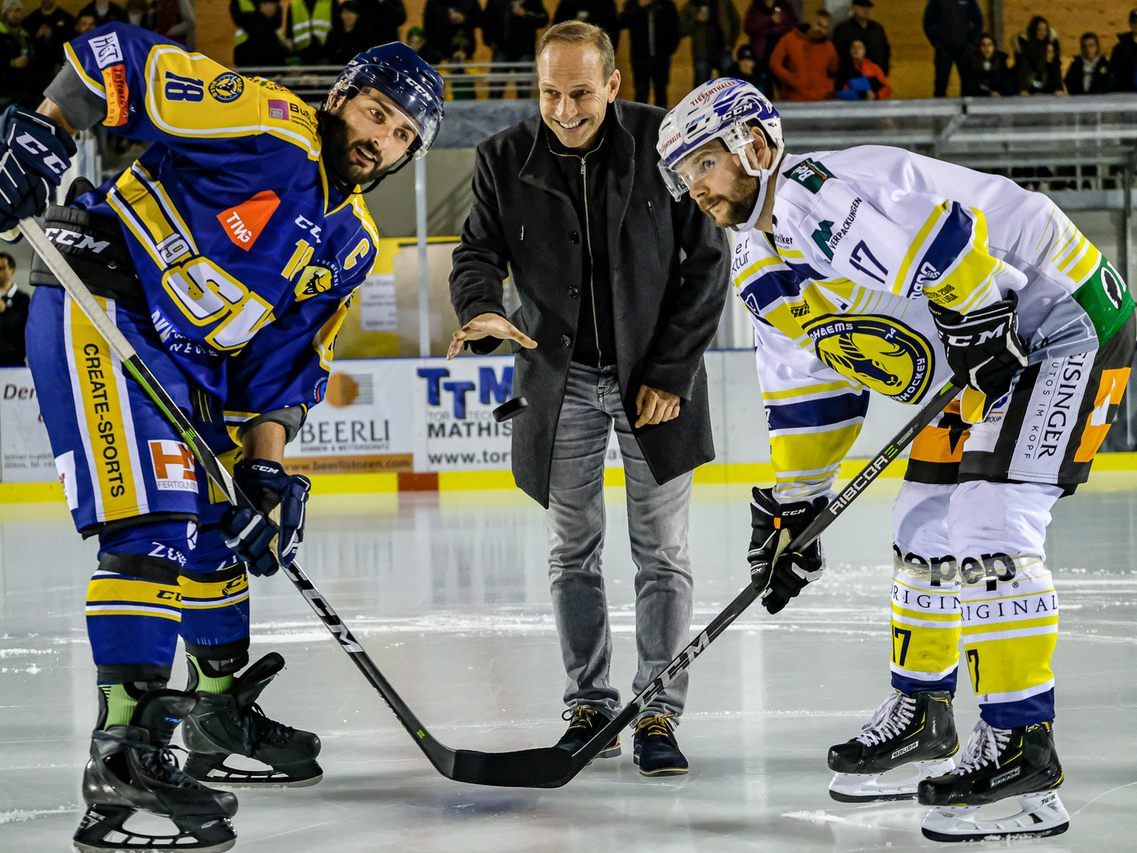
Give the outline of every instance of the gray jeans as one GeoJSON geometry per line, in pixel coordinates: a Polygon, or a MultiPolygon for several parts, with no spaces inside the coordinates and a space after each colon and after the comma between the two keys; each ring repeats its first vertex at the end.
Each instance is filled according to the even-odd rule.
{"type": "MultiPolygon", "coordinates": [[[[601,561],[605,530],[603,469],[611,426],[614,421],[626,473],[628,524],[635,575],[638,668],[632,687],[637,694],[670,662],[688,640],[693,604],[691,571],[687,544],[692,476],[691,472],[658,486],[641,453],[623,410],[615,368],[595,369],[571,363],[553,451],[547,519],[551,596],[568,680],[564,698],[567,706],[590,705],[612,716],[620,709],[620,693],[608,683],[612,646],[601,561]]],[[[641,714],[682,713],[689,677],[684,671],[641,714]]]]}

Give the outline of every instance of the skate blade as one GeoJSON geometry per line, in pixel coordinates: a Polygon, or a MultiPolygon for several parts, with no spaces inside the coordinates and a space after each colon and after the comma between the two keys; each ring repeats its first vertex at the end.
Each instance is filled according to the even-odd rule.
{"type": "Polygon", "coordinates": [[[1069,815],[1055,791],[1009,797],[1001,802],[980,806],[946,806],[932,808],[921,825],[922,834],[931,840],[942,842],[968,842],[989,839],[1005,839],[1030,836],[1044,837],[1062,834],[1069,828],[1069,815]],[[1006,811],[1011,813],[999,816],[998,811],[1006,811]]]}
{"type": "Polygon", "coordinates": [[[954,768],[954,758],[914,762],[877,774],[858,774],[836,773],[828,788],[831,798],[840,802],[855,803],[906,800],[915,798],[920,780],[945,774],[954,768]]]}
{"type": "MultiPolygon", "coordinates": [[[[176,835],[155,833],[130,828],[123,825],[137,814],[150,815],[150,813],[119,807],[89,807],[72,839],[72,849],[81,853],[183,853],[222,853],[236,845],[236,834],[228,818],[218,817],[209,819],[200,825],[190,825],[186,819],[174,822],[181,831],[176,835]]],[[[151,815],[164,820],[171,820],[166,815],[151,815]]]]}
{"type": "Polygon", "coordinates": [[[239,776],[220,776],[209,775],[203,778],[194,776],[201,783],[209,787],[225,790],[231,790],[299,788],[310,787],[319,783],[323,777],[322,773],[308,778],[296,779],[291,778],[284,774],[271,774],[266,770],[265,775],[253,777],[239,776]]]}

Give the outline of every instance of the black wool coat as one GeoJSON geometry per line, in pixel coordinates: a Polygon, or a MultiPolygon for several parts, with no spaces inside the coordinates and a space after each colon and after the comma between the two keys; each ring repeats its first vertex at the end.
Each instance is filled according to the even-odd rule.
{"type": "MultiPolygon", "coordinates": [[[[676,394],[683,400],[678,419],[634,432],[654,478],[661,484],[714,458],[703,355],[717,328],[729,287],[729,254],[725,237],[688,197],[675,203],[658,173],[655,145],[664,110],[641,104],[616,100],[609,112],[611,137],[605,206],[619,388],[629,421],[635,423],[635,397],[642,384],[676,394]]],[[[581,250],[584,227],[562,186],[538,115],[483,142],[477,149],[473,182],[474,203],[454,256],[449,290],[460,325],[485,312],[503,314],[502,281],[511,272],[522,306],[509,320],[539,344],[535,350],[516,349],[513,394],[526,397],[530,406],[512,421],[512,468],[518,487],[547,507],[552,450],[580,311],[579,287],[587,257],[581,250]]],[[[476,353],[491,352],[501,341],[491,338],[470,345],[476,353]]]]}

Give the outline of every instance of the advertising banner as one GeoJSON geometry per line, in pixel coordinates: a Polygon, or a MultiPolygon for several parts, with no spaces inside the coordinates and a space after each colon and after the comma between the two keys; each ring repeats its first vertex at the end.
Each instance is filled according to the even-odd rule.
{"type": "Polygon", "coordinates": [[[40,482],[56,480],[58,476],[41,416],[30,371],[25,368],[0,368],[0,482],[40,482]]]}

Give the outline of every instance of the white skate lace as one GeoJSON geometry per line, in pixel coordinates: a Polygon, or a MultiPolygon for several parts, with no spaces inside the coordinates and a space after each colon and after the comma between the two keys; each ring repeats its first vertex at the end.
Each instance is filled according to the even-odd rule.
{"type": "Polygon", "coordinates": [[[950,775],[963,775],[974,772],[991,763],[999,766],[999,758],[1010,740],[1011,730],[994,728],[981,720],[972,732],[959,765],[950,771],[950,775]]]}
{"type": "Polygon", "coordinates": [[[900,734],[913,719],[916,703],[912,697],[897,691],[888,697],[877,710],[869,721],[862,728],[862,733],[854,738],[867,746],[874,746],[900,734]]]}

